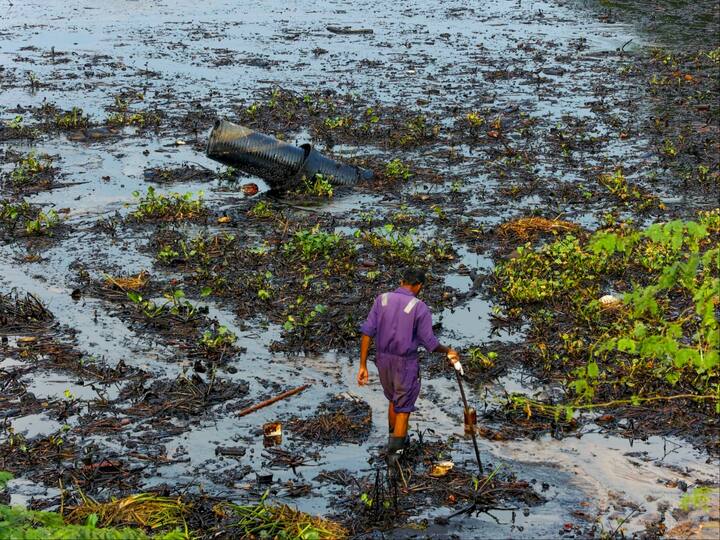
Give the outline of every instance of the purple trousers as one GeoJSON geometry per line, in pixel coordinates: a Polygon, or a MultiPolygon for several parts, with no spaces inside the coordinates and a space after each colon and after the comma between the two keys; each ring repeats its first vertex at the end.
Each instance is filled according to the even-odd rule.
{"type": "Polygon", "coordinates": [[[380,381],[383,388],[385,397],[393,404],[396,413],[409,413],[415,410],[415,403],[419,395],[421,385],[420,381],[419,364],[417,357],[406,357],[380,353],[376,354],[376,364],[379,374],[380,381]]]}

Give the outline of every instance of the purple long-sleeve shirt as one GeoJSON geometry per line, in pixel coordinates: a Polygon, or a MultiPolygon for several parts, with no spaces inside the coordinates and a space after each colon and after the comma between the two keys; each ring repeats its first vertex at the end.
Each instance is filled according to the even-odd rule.
{"type": "Polygon", "coordinates": [[[401,287],[392,292],[384,293],[376,298],[372,308],[366,320],[360,329],[363,334],[375,339],[376,347],[378,355],[385,354],[407,357],[416,357],[418,348],[421,344],[426,350],[431,352],[440,345],[432,330],[432,317],[428,307],[405,288],[401,287]]]}

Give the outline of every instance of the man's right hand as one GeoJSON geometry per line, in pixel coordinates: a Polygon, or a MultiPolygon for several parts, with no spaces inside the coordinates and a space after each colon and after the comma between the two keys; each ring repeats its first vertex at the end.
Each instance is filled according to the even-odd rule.
{"type": "Polygon", "coordinates": [[[460,355],[454,349],[450,349],[447,354],[448,360],[453,367],[460,375],[460,376],[464,376],[464,371],[462,366],[460,362],[460,355]]]}
{"type": "Polygon", "coordinates": [[[368,370],[364,367],[360,367],[358,374],[357,379],[359,385],[362,386],[368,383],[369,377],[368,370]]]}

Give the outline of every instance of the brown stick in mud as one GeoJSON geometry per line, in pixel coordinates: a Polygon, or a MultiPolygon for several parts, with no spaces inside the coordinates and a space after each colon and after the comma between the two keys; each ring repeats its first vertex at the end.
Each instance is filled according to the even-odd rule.
{"type": "Polygon", "coordinates": [[[255,411],[270,405],[276,402],[301,392],[311,386],[310,384],[306,384],[299,387],[284,392],[274,397],[242,410],[237,415],[238,417],[242,417],[255,411]]]}

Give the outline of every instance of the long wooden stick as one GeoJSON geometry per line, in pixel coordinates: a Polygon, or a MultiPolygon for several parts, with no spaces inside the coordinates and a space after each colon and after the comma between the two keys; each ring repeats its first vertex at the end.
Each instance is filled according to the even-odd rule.
{"type": "MultiPolygon", "coordinates": [[[[483,467],[480,456],[477,441],[476,439],[475,426],[472,426],[472,432],[471,432],[475,455],[479,467],[480,475],[484,474],[483,467]]],[[[469,409],[460,374],[458,370],[455,371],[461,395],[465,411],[466,416],[467,416],[469,409]]]]}
{"type": "Polygon", "coordinates": [[[310,384],[306,384],[299,387],[284,392],[274,397],[242,410],[237,414],[239,418],[240,417],[244,416],[264,407],[268,406],[276,402],[301,392],[311,386],[310,384]]]}

